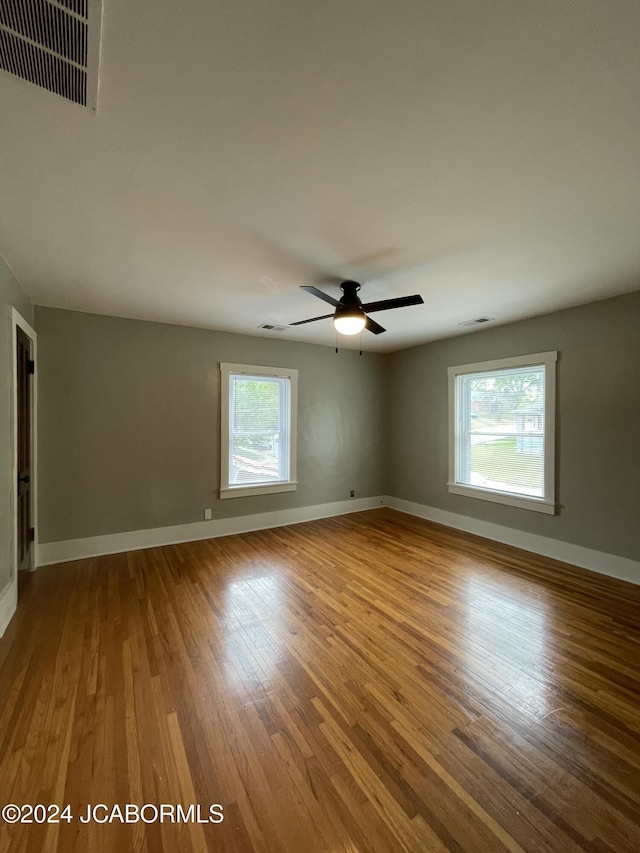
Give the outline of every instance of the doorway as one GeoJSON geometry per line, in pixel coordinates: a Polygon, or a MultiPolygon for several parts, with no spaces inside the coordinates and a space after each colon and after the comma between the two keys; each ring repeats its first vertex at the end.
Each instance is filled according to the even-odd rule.
{"type": "Polygon", "coordinates": [[[9,441],[9,565],[10,569],[9,582],[0,592],[0,638],[3,635],[17,607],[19,569],[27,570],[20,573],[21,587],[29,577],[28,570],[32,571],[37,567],[37,504],[36,497],[37,477],[37,388],[35,376],[37,341],[35,332],[14,307],[9,306],[9,349],[11,362],[9,407],[11,415],[9,441]]]}
{"type": "Polygon", "coordinates": [[[32,571],[37,567],[36,552],[36,503],[35,498],[36,476],[36,333],[14,308],[12,314],[14,358],[13,383],[13,447],[14,497],[13,502],[14,524],[14,579],[17,580],[17,571],[32,571]]]}
{"type": "Polygon", "coordinates": [[[33,544],[35,536],[33,521],[31,483],[32,473],[32,399],[31,386],[35,368],[34,362],[31,356],[31,341],[23,329],[18,326],[16,330],[16,338],[17,438],[16,448],[17,466],[17,480],[16,484],[17,494],[16,519],[17,523],[17,568],[21,570],[33,568],[33,544]]]}

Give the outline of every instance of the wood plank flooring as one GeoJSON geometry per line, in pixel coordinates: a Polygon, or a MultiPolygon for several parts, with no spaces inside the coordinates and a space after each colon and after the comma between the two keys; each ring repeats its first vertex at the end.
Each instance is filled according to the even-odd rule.
{"type": "Polygon", "coordinates": [[[92,559],[41,569],[23,583],[19,610],[0,643],[0,803],[71,805],[72,822],[0,825],[0,851],[114,851],[272,851],[276,853],[324,851],[479,851],[638,852],[640,841],[640,588],[383,509],[262,532],[92,559]],[[80,823],[88,804],[120,805],[201,805],[201,820],[209,818],[209,805],[222,805],[222,823],[172,822],[80,823]]]}

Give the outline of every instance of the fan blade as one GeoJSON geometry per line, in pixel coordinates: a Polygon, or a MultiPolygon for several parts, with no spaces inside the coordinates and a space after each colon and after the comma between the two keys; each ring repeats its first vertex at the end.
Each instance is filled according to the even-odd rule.
{"type": "Polygon", "coordinates": [[[370,318],[368,316],[366,319],[365,328],[369,331],[377,335],[386,331],[387,330],[370,318]]]}
{"type": "Polygon", "coordinates": [[[304,324],[312,322],[319,320],[326,319],[334,316],[333,314],[325,315],[308,319],[303,321],[298,321],[287,325],[291,326],[295,326],[304,324]]]}
{"type": "Polygon", "coordinates": [[[340,304],[337,300],[313,286],[301,286],[303,289],[337,308],[340,304]]]}
{"type": "Polygon", "coordinates": [[[367,313],[378,311],[398,308],[421,304],[424,304],[424,301],[420,295],[410,296],[390,299],[364,304],[360,307],[367,313]]]}

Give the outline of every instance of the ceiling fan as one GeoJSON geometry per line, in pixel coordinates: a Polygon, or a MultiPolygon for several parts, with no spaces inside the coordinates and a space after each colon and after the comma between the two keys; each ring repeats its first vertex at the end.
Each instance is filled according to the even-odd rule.
{"type": "Polygon", "coordinates": [[[375,334],[380,334],[386,331],[383,327],[366,315],[373,312],[392,309],[414,305],[423,304],[422,296],[417,295],[395,298],[373,302],[363,304],[357,294],[362,285],[354,281],[348,280],[339,284],[343,294],[339,301],[313,286],[302,286],[303,289],[335,307],[334,313],[308,319],[289,324],[295,326],[333,317],[334,326],[339,333],[346,335],[356,335],[365,328],[375,334]]]}

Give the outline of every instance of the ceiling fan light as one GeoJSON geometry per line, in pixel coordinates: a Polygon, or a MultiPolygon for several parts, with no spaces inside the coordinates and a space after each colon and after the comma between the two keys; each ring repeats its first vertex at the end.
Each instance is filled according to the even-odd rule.
{"type": "Polygon", "coordinates": [[[359,333],[364,329],[366,321],[365,315],[360,311],[356,310],[337,312],[333,319],[334,326],[337,332],[344,335],[354,335],[359,333]]]}

